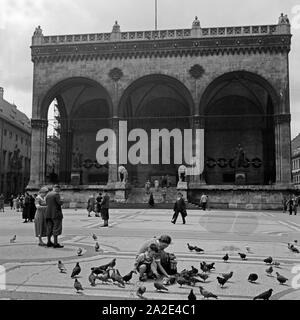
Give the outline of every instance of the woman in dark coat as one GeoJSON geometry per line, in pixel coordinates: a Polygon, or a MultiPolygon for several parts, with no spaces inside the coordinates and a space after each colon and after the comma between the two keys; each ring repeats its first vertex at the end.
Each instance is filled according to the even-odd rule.
{"type": "Polygon", "coordinates": [[[23,217],[24,221],[23,223],[27,223],[29,221],[30,217],[30,196],[28,192],[26,192],[23,204],[22,219],[23,217]]]}
{"type": "Polygon", "coordinates": [[[35,201],[36,195],[30,195],[30,204],[29,208],[30,206],[29,213],[29,221],[32,222],[33,222],[35,216],[36,210],[35,201]]]}

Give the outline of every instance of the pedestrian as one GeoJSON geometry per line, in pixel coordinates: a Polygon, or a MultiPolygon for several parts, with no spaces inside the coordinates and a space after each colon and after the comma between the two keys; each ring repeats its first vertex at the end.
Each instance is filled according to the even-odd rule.
{"type": "Polygon", "coordinates": [[[11,195],[9,199],[9,203],[11,210],[13,209],[13,205],[14,195],[11,195]]]}
{"type": "Polygon", "coordinates": [[[205,211],[207,207],[208,196],[204,194],[203,193],[200,199],[200,205],[202,209],[203,210],[205,211]]]}
{"type": "Polygon", "coordinates": [[[18,195],[16,201],[16,211],[19,212],[20,211],[21,205],[20,195],[18,195]]]}
{"type": "Polygon", "coordinates": [[[186,209],[186,205],[184,200],[183,197],[182,193],[179,192],[178,195],[178,197],[175,203],[174,204],[174,213],[171,221],[174,225],[175,224],[178,217],[179,212],[180,213],[182,217],[183,224],[186,224],[186,220],[185,219],[187,215],[186,209]]]}
{"type": "Polygon", "coordinates": [[[26,192],[25,195],[22,206],[22,218],[24,219],[23,223],[25,223],[29,222],[30,218],[30,196],[28,192],[26,192]]]}
{"type": "Polygon", "coordinates": [[[176,256],[172,253],[165,252],[165,249],[168,248],[172,241],[171,237],[168,235],[162,235],[158,238],[153,238],[145,242],[142,246],[138,252],[138,255],[146,252],[151,244],[156,244],[158,248],[158,252],[156,257],[159,258],[157,261],[159,273],[164,275],[168,277],[169,275],[173,275],[177,273],[177,265],[176,256]]]}
{"type": "Polygon", "coordinates": [[[287,199],[284,197],[282,201],[283,208],[283,212],[284,214],[287,210],[287,199]]]}
{"type": "Polygon", "coordinates": [[[289,200],[287,202],[287,206],[289,213],[289,215],[292,215],[293,209],[293,200],[291,196],[290,196],[289,200]]]}
{"type": "Polygon", "coordinates": [[[30,195],[29,213],[29,222],[33,222],[34,217],[36,212],[35,199],[37,195],[35,193],[34,195],[30,195]]]}
{"type": "Polygon", "coordinates": [[[96,216],[95,210],[94,212],[95,208],[95,199],[94,195],[90,195],[90,196],[88,200],[87,205],[88,217],[91,217],[91,212],[93,211],[95,214],[96,216]]]}
{"type": "Polygon", "coordinates": [[[109,204],[110,198],[107,192],[107,190],[104,190],[104,194],[103,198],[101,202],[101,217],[104,221],[104,224],[99,227],[108,227],[109,213],[109,204]]]}
{"type": "Polygon", "coordinates": [[[47,194],[46,199],[47,208],[46,209],[47,236],[48,238],[47,247],[59,248],[63,248],[64,246],[58,243],[58,236],[62,234],[62,223],[63,217],[62,210],[61,206],[63,203],[60,197],[60,189],[59,185],[55,185],[52,191],[47,194]],[[52,235],[55,241],[52,243],[51,239],[52,235]]]}
{"type": "Polygon", "coordinates": [[[150,194],[148,203],[150,207],[154,207],[154,203],[155,205],[154,200],[153,193],[151,192],[150,194]]]}
{"type": "Polygon", "coordinates": [[[154,183],[155,191],[158,191],[159,190],[159,186],[160,184],[158,179],[157,179],[153,181],[155,182],[154,183]]]}
{"type": "Polygon", "coordinates": [[[297,214],[298,201],[297,197],[294,197],[293,200],[293,209],[294,215],[298,215],[297,214]]]}
{"type": "Polygon", "coordinates": [[[17,200],[18,202],[17,197],[16,195],[13,199],[13,209],[16,210],[17,208],[17,200]]]}
{"type": "Polygon", "coordinates": [[[96,212],[95,216],[98,217],[100,217],[101,209],[101,204],[102,200],[103,196],[102,198],[102,193],[100,192],[96,199],[96,212]]]}
{"type": "Polygon", "coordinates": [[[39,193],[35,199],[36,212],[34,217],[35,231],[35,236],[38,237],[39,241],[38,245],[41,246],[47,246],[47,244],[43,242],[42,238],[47,236],[47,232],[46,213],[47,206],[46,203],[46,196],[48,192],[49,191],[47,187],[42,187],[39,192],[39,193]]]}
{"type": "Polygon", "coordinates": [[[164,204],[166,201],[167,192],[167,188],[165,186],[162,191],[162,196],[164,204]]]}
{"type": "Polygon", "coordinates": [[[146,181],[145,186],[146,194],[149,194],[150,192],[151,184],[149,180],[147,180],[147,183],[146,181]]]}
{"type": "Polygon", "coordinates": [[[0,212],[2,210],[4,213],[4,199],[5,199],[3,194],[1,194],[0,197],[0,212]]]}

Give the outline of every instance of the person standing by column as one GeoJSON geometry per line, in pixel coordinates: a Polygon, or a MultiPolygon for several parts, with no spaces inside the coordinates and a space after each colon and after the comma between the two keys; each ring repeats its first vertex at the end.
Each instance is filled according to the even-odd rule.
{"type": "Polygon", "coordinates": [[[109,204],[110,198],[107,192],[107,190],[104,190],[104,195],[101,204],[101,217],[104,221],[104,224],[101,226],[99,227],[108,227],[109,213],[109,204]]]}
{"type": "Polygon", "coordinates": [[[60,187],[57,185],[55,185],[53,191],[49,192],[46,197],[46,201],[47,207],[46,212],[47,234],[48,240],[47,247],[59,248],[63,248],[64,246],[58,243],[58,236],[62,234],[62,224],[63,216],[61,206],[63,202],[60,197],[60,187]],[[54,239],[54,243],[51,242],[52,235],[54,239]]]}

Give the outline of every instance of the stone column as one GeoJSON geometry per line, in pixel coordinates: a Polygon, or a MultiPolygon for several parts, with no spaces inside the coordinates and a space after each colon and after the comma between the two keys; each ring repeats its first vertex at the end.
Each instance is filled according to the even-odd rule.
{"type": "Polygon", "coordinates": [[[275,128],[275,149],[276,171],[276,184],[283,184],[288,185],[292,183],[291,168],[291,139],[290,124],[291,118],[290,114],[278,114],[274,116],[275,128]]]}
{"type": "MultiPolygon", "coordinates": [[[[118,180],[118,163],[117,164],[113,164],[109,163],[108,166],[109,170],[108,175],[108,181],[107,186],[110,188],[114,188],[116,183],[118,180]]],[[[115,143],[116,148],[117,162],[118,162],[118,158],[119,138],[119,119],[118,117],[114,117],[111,121],[111,129],[115,132],[116,140],[116,145],[115,143]]]]}
{"type": "Polygon", "coordinates": [[[47,133],[48,121],[44,119],[31,119],[32,134],[31,137],[31,155],[30,176],[30,180],[29,184],[27,188],[39,189],[45,182],[45,177],[46,155],[46,141],[47,133]]]}

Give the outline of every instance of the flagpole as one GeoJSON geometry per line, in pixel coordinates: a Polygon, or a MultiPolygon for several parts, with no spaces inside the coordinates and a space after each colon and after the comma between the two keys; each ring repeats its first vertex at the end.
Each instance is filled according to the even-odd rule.
{"type": "Polygon", "coordinates": [[[155,0],[155,30],[157,30],[157,0],[155,0]]]}

